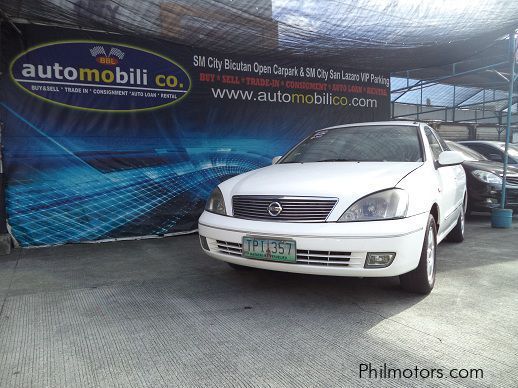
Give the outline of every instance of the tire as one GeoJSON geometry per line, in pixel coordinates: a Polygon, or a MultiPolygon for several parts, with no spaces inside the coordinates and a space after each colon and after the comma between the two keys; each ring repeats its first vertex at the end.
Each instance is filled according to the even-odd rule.
{"type": "Polygon", "coordinates": [[[462,208],[458,218],[456,226],[449,233],[446,238],[447,241],[457,243],[463,242],[464,238],[465,226],[465,219],[467,207],[467,202],[465,197],[465,201],[462,208]]]}
{"type": "Polygon", "coordinates": [[[471,207],[468,207],[465,214],[465,218],[470,218],[474,215],[472,213],[474,212],[469,208],[471,207]]]}
{"type": "Polygon", "coordinates": [[[233,269],[237,271],[248,271],[253,270],[256,268],[245,266],[240,265],[228,262],[226,263],[233,269]]]}
{"type": "Polygon", "coordinates": [[[469,218],[474,214],[472,214],[473,212],[472,207],[469,202],[468,202],[466,206],[465,217],[465,218],[469,218]]]}
{"type": "Polygon", "coordinates": [[[447,241],[457,243],[461,243],[464,239],[465,217],[464,211],[462,210],[458,218],[456,226],[450,231],[446,238],[447,241]]]}
{"type": "Polygon", "coordinates": [[[416,269],[400,276],[400,284],[403,289],[409,292],[423,294],[429,294],[432,290],[435,284],[436,266],[437,234],[437,230],[434,217],[430,214],[427,222],[424,240],[419,263],[416,269]]]}

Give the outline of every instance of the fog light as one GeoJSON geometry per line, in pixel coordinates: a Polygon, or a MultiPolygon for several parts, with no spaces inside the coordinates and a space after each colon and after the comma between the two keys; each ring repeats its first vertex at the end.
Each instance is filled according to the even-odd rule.
{"type": "Polygon", "coordinates": [[[397,253],[389,252],[368,252],[364,268],[383,268],[389,266],[393,261],[397,253]]]}
{"type": "Polygon", "coordinates": [[[203,249],[210,251],[206,237],[200,235],[200,237],[199,235],[201,245],[203,249]]]}

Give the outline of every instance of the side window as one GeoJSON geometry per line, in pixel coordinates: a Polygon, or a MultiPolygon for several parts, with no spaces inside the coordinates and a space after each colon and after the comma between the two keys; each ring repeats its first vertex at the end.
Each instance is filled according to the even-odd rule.
{"type": "Polygon", "coordinates": [[[493,147],[483,144],[482,147],[485,156],[486,155],[491,160],[497,161],[499,162],[503,162],[505,156],[505,152],[499,148],[493,147]]]}
{"type": "Polygon", "coordinates": [[[427,138],[434,158],[434,160],[438,160],[440,154],[443,150],[438,140],[432,131],[431,127],[425,126],[424,129],[425,134],[427,138]]]}
{"type": "Polygon", "coordinates": [[[488,152],[489,151],[482,146],[482,145],[470,143],[471,144],[466,144],[467,146],[484,155],[487,156],[488,152]]]}
{"type": "Polygon", "coordinates": [[[448,145],[447,144],[437,132],[432,129],[432,133],[435,134],[435,135],[439,142],[444,152],[445,151],[450,151],[450,149],[448,145]]]}
{"type": "Polygon", "coordinates": [[[469,147],[482,154],[487,157],[488,157],[493,154],[499,155],[501,154],[498,150],[484,144],[476,143],[471,143],[473,144],[469,144],[469,147]]]}

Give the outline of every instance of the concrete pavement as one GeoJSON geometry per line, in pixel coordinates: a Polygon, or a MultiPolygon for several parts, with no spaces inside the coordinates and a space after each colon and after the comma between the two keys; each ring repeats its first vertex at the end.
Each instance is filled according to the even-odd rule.
{"type": "Polygon", "coordinates": [[[442,243],[439,249],[437,284],[432,294],[426,297],[407,294],[399,289],[397,278],[380,279],[330,278],[261,271],[235,271],[223,263],[206,257],[199,248],[197,235],[138,241],[73,245],[50,248],[18,250],[0,260],[0,387],[368,387],[411,387],[426,386],[507,387],[518,386],[518,228],[507,230],[490,229],[488,217],[476,217],[468,222],[465,242],[461,244],[442,243]],[[444,378],[368,378],[365,371],[360,379],[360,363],[375,369],[391,368],[410,369],[443,370],[444,378]],[[483,369],[483,378],[453,379],[449,375],[451,369],[483,369]]]}

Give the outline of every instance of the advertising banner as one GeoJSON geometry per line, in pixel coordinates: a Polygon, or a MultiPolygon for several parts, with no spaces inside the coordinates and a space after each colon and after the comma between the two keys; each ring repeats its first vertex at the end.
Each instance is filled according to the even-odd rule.
{"type": "Polygon", "coordinates": [[[370,72],[366,69],[352,70],[341,64],[332,65],[306,62],[301,58],[264,59],[210,52],[157,40],[142,40],[136,37],[32,26],[21,26],[23,38],[13,35],[1,37],[3,43],[0,113],[4,128],[3,139],[8,221],[15,239],[23,246],[32,246],[177,233],[195,230],[206,199],[215,185],[229,177],[270,164],[273,156],[282,154],[312,131],[329,126],[353,122],[388,120],[390,111],[388,74],[370,72]]]}

